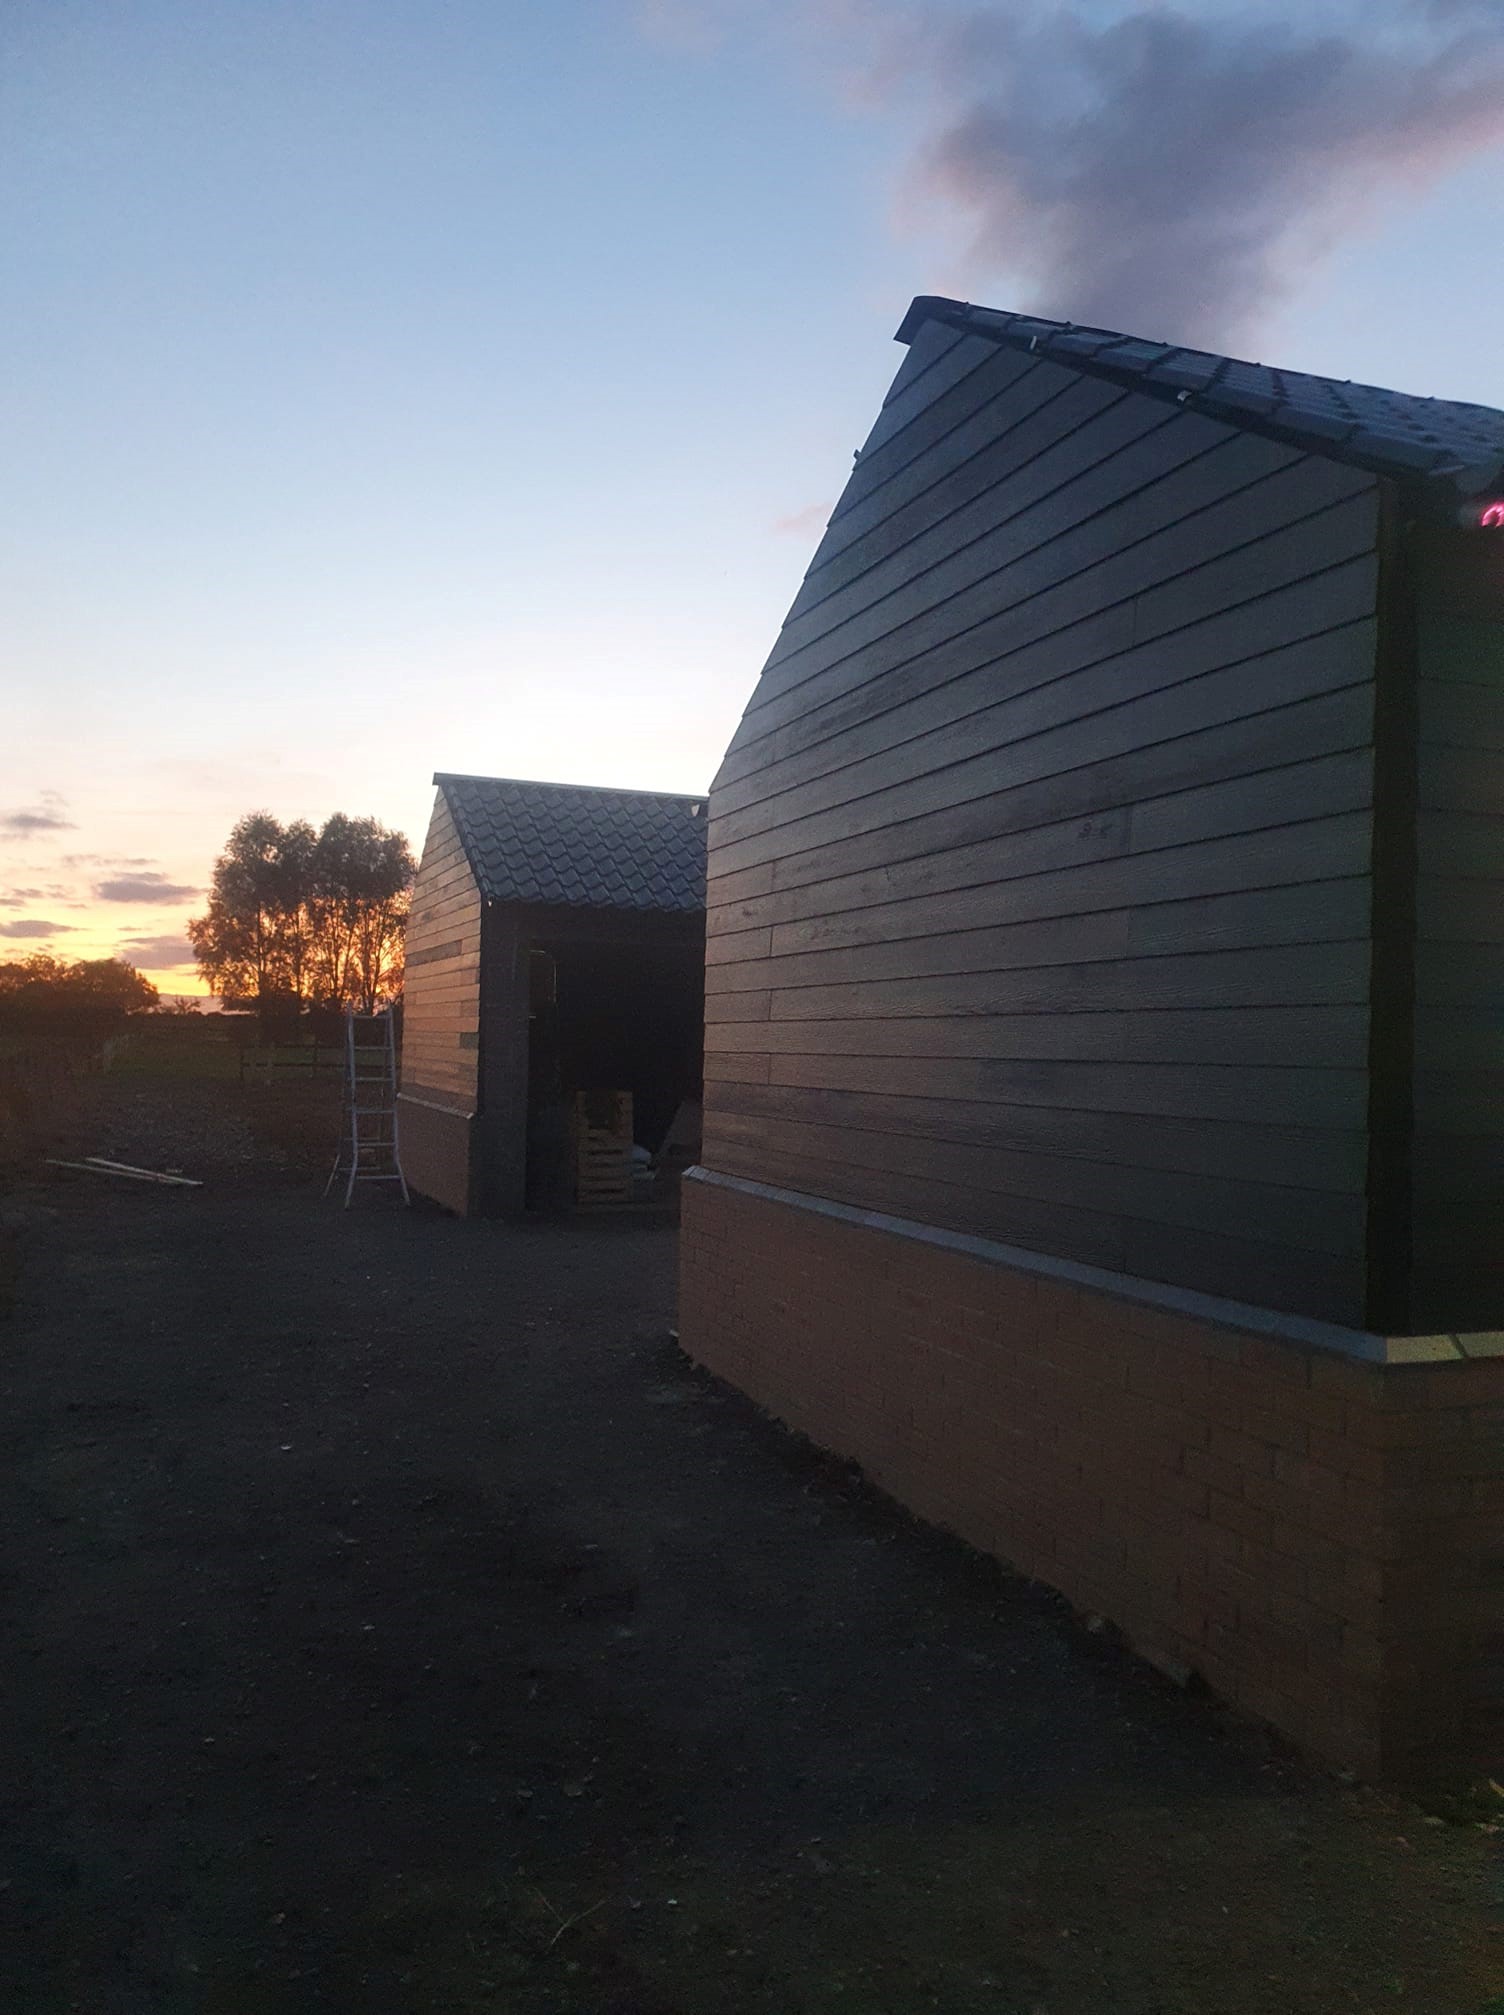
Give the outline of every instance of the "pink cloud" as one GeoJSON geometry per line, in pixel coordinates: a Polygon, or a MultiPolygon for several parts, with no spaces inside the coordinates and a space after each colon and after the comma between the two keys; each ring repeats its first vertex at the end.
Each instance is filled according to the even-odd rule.
{"type": "Polygon", "coordinates": [[[817,536],[824,531],[833,508],[827,501],[810,505],[772,521],[771,530],[777,535],[797,535],[803,537],[817,536]]]}

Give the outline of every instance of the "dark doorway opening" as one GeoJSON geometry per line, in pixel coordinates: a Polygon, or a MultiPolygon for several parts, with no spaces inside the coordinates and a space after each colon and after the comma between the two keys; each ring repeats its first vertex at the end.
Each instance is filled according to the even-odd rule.
{"type": "Polygon", "coordinates": [[[526,1202],[531,1209],[567,1209],[575,1200],[574,1115],[577,1094],[630,1093],[634,1145],[656,1158],[681,1108],[698,1104],[702,1094],[703,948],[698,934],[689,942],[553,939],[532,944],[529,965],[528,1119],[526,1202]]]}

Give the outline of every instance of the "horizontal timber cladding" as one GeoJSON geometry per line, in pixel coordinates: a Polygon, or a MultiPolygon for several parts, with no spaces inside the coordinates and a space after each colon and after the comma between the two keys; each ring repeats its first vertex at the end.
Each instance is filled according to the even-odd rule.
{"type": "Polygon", "coordinates": [[[1504,1314],[1504,1046],[1504,551],[1500,534],[1426,529],[1412,532],[1419,751],[1416,766],[1415,1133],[1412,1148],[1413,1260],[1412,1321],[1437,1328],[1497,1328],[1504,1314]]]}
{"type": "MultiPolygon", "coordinates": [[[[1245,892],[1185,902],[1046,919],[987,930],[975,929],[774,958],[748,951],[731,956],[729,936],[710,939],[707,949],[707,995],[746,988],[760,990],[855,978],[903,978],[908,976],[1071,965],[1125,957],[1147,959],[1183,953],[1264,946],[1275,948],[1365,937],[1369,923],[1370,890],[1366,876],[1245,892]]],[[[1153,987],[1159,974],[1145,966],[1144,984],[1153,987]]],[[[1075,985],[1076,975],[1062,972],[1062,989],[1075,985]]],[[[768,940],[772,932],[736,934],[768,940]]]]}
{"type": "MultiPolygon", "coordinates": [[[[1362,871],[1372,782],[1371,752],[1361,750],[1157,799],[1026,829],[1011,828],[1005,849],[1000,834],[844,875],[830,871],[815,881],[717,906],[717,934],[773,926],[771,953],[804,948],[803,939],[782,927],[820,918],[959,891],[1028,883],[1058,871],[1094,870],[1077,876],[1069,897],[1041,878],[1037,886],[1050,914],[1112,906],[1101,898],[1139,871],[1135,856],[1157,854],[1164,877],[1164,897],[1288,881],[1290,848],[1319,847],[1335,871],[1362,871]],[[1313,822],[1299,816],[1312,802],[1328,805],[1333,816],[1313,822]],[[1113,863],[1133,864],[1118,872],[1113,863]]],[[[1035,899],[1020,886],[995,900],[1010,911],[1035,899]]],[[[978,911],[977,926],[994,919],[978,911]]],[[[883,935],[912,934],[897,928],[883,935]]]]}
{"type": "MultiPolygon", "coordinates": [[[[1059,647],[1069,669],[1073,650],[1089,663],[1154,639],[1372,553],[1376,510],[1373,478],[1306,459],[1212,510],[1196,513],[1137,547],[1122,548],[1123,527],[1084,571],[1073,555],[1056,556],[1048,545],[1010,564],[983,571],[964,591],[933,602],[906,595],[901,603],[863,622],[847,623],[768,675],[775,689],[745,719],[730,752],[739,760],[752,745],[836,698],[933,650],[944,653],[930,670],[938,682],[983,669],[1049,634],[1101,618],[1083,637],[1068,636],[1059,647]],[[1290,505],[1297,497],[1309,507],[1300,522],[1249,535],[1249,524],[1290,505]]],[[[1247,648],[1230,652],[1224,663],[1250,656],[1247,648]]],[[[1330,592],[1340,609],[1340,580],[1330,592]]]]}
{"type": "MultiPolygon", "coordinates": [[[[1173,543],[1189,538],[1188,558],[1228,550],[1224,525],[1244,514],[1249,486],[1282,498],[1296,489],[1301,459],[1292,451],[1197,420],[1182,430],[1165,407],[1085,384],[1035,417],[1038,432],[1047,420],[1074,423],[1067,440],[1054,446],[1040,475],[1055,486],[1043,501],[998,523],[1016,471],[1002,470],[998,491],[984,493],[964,511],[949,515],[790,618],[772,660],[781,690],[799,684],[857,646],[872,644],[933,608],[959,599],[1001,571],[1010,576],[1010,600],[1047,588],[1066,575],[1095,574],[1095,599],[1103,606],[1179,571],[1173,543]],[[1133,504],[1094,512],[1094,500],[1119,461],[1131,467],[1140,486],[1133,504]],[[1103,434],[1114,452],[1096,455],[1103,434]]],[[[1302,497],[1304,512],[1352,492],[1353,481],[1334,468],[1326,492],[1302,497]]],[[[804,593],[825,585],[822,574],[804,593]]]]}
{"type": "Polygon", "coordinates": [[[1114,1009],[1100,1012],[991,1014],[967,1011],[898,1018],[873,1014],[860,1018],[772,1019],[762,1022],[732,1020],[706,1024],[706,1050],[869,1057],[876,1042],[884,1059],[941,1058],[1091,1059],[1112,1062],[1262,1064],[1362,1069],[1367,1055],[1368,1015],[1365,1002],[1343,1006],[1226,1007],[1183,1011],[1114,1009]]]}
{"type": "MultiPolygon", "coordinates": [[[[930,1179],[909,1169],[832,1164],[828,1159],[778,1153],[760,1146],[746,1154],[717,1146],[712,1166],[719,1172],[814,1195],[829,1196],[832,1170],[839,1177],[840,1193],[833,1200],[894,1215],[901,1200],[920,1211],[919,1221],[1151,1280],[1173,1280],[1175,1271],[1193,1269],[1198,1290],[1231,1296],[1235,1284],[1259,1305],[1337,1321],[1336,1310],[1355,1305],[1364,1290],[1364,1262],[1353,1254],[1319,1252],[1276,1237],[1259,1238],[1260,1224],[1243,1236],[1158,1219],[1148,1214],[1159,1202],[1158,1187],[1145,1179],[1150,1195],[1136,1216],[1121,1215],[1094,1202],[1063,1202],[1014,1191],[984,1191],[965,1180],[930,1179]]],[[[1239,1197],[1222,1198],[1229,1212],[1236,1211],[1239,1197]]]]}
{"type": "MultiPolygon", "coordinates": [[[[1353,1323],[1364,1314],[1379,494],[1374,478],[1040,361],[929,326],[920,334],[852,476],[711,792],[707,932],[706,1167],[1151,1278],[1353,1323]]],[[[1476,766],[1456,826],[1434,836],[1447,861],[1488,859],[1487,777],[1476,766]]]]}
{"type": "Polygon", "coordinates": [[[482,902],[441,789],[438,793],[418,875],[408,927],[402,1051],[403,1128],[414,1155],[408,1178],[421,1192],[462,1213],[474,1206],[470,1144],[471,1116],[476,1111],[482,902]]]}
{"type": "MultiPolygon", "coordinates": [[[[722,820],[712,803],[710,842],[717,877],[997,792],[1005,786],[1051,777],[1338,691],[1371,677],[1376,634],[1373,621],[1346,622],[1353,602],[1373,597],[1376,574],[1370,561],[1338,582],[1328,575],[1319,608],[1313,604],[1307,619],[1335,626],[1250,658],[1244,654],[1257,637],[1257,624],[1223,621],[1218,635],[1170,640],[1163,652],[1135,651],[1121,667],[1113,661],[1008,702],[980,708],[959,726],[869,758],[859,727],[837,739],[850,746],[849,777],[834,771],[722,820]],[[1239,653],[1231,664],[1216,663],[1223,652],[1239,653]],[[1146,673],[1149,691],[1139,689],[1138,672],[1146,673]]],[[[1305,752],[1292,738],[1286,742],[1286,761],[1305,752]]]]}
{"type": "Polygon", "coordinates": [[[786,727],[768,727],[741,752],[728,755],[718,776],[730,786],[752,772],[788,761],[804,768],[776,771],[768,781],[779,788],[841,766],[841,749],[823,750],[820,744],[859,728],[852,752],[865,754],[1101,664],[1115,663],[1129,692],[1173,685],[1209,670],[1228,669],[1353,620],[1372,618],[1376,570],[1373,554],[1361,553],[1282,587],[1270,587],[1249,567],[1201,570],[1207,578],[1194,582],[1203,604],[1171,630],[1145,627],[1154,609],[1119,603],[1092,608],[1090,578],[1064,584],[1059,595],[1012,607],[909,658],[895,651],[891,668],[847,687],[834,686],[828,698],[801,695],[808,704],[786,727]],[[1255,583],[1253,598],[1218,591],[1247,587],[1255,583]]]}
{"type": "MultiPolygon", "coordinates": [[[[882,412],[884,416],[896,411],[900,401],[919,377],[929,372],[936,363],[965,339],[960,331],[938,322],[929,324],[918,338],[907,348],[903,362],[884,398],[882,412]]],[[[997,346],[983,338],[984,347],[975,353],[978,362],[989,362],[998,355],[997,346]]],[[[931,389],[921,404],[932,404],[934,395],[931,389]]]]}
{"type": "Polygon", "coordinates": [[[844,544],[887,516],[894,505],[887,488],[902,479],[905,500],[922,494],[944,473],[956,470],[997,436],[996,404],[1002,395],[1032,371],[1051,375],[1009,404],[1014,423],[1041,397],[1063,388],[1071,374],[996,350],[989,357],[973,342],[962,359],[968,368],[930,377],[917,412],[905,409],[906,424],[889,437],[868,442],[833,514],[822,553],[844,544]]]}
{"type": "MultiPolygon", "coordinates": [[[[878,823],[813,848],[721,873],[709,885],[719,927],[729,928],[735,902],[884,863],[935,854],[1055,820],[1131,808],[1139,838],[1156,819],[1155,800],[1166,799],[1162,813],[1181,820],[1224,780],[1238,779],[1241,789],[1223,802],[1228,809],[1259,807],[1291,781],[1282,769],[1293,733],[1310,759],[1356,750],[1367,760],[1373,718],[1369,688],[1357,685],[1066,770],[1050,772],[1037,747],[1012,748],[980,772],[987,794],[889,823],[878,823]],[[998,772],[1024,773],[1028,780],[997,790],[998,772]]],[[[1223,831],[1263,822],[1257,817],[1223,821],[1223,831]]],[[[869,818],[870,806],[848,806],[855,824],[869,818]]]]}
{"type": "Polygon", "coordinates": [[[1369,957],[1367,944],[1358,942],[1157,956],[1152,962],[1105,959],[1065,968],[1055,965],[839,981],[712,995],[707,1002],[707,1021],[812,1020],[874,1016],[885,1019],[937,1016],[1031,1015],[1038,1020],[1076,1014],[1121,1013],[1125,991],[1132,989],[1137,1010],[1361,1004],[1366,997],[1369,957]]]}
{"type": "MultiPolygon", "coordinates": [[[[1235,1222],[1246,1236],[1305,1249],[1312,1234],[1303,1190],[1212,1175],[1153,1170],[1056,1153],[1028,1153],[938,1139],[907,1129],[901,1136],[887,1136],[864,1129],[723,1114],[717,1124],[717,1138],[734,1158],[738,1144],[755,1158],[770,1154],[790,1163],[842,1163],[852,1169],[955,1185],[979,1195],[995,1189],[1004,1200],[1002,1210],[1027,1199],[1117,1218],[1153,1218],[1189,1228],[1218,1232],[1235,1222]]],[[[1334,1214],[1349,1259],[1362,1253],[1363,1199],[1352,1195],[1334,1214]]]]}
{"type": "MultiPolygon", "coordinates": [[[[756,1066],[756,1078],[772,1084],[819,1089],[907,1091],[910,1095],[984,1103],[1093,1108],[1121,1113],[1239,1121],[1253,1111],[1274,1125],[1308,1124],[1348,1129],[1363,1122],[1366,1083],[1360,1070],[1203,1065],[1122,1065],[1072,1059],[1039,1061],[989,1057],[893,1057],[878,1052],[857,1056],[709,1051],[706,1060],[708,1075],[714,1066],[756,1066]]],[[[1438,1111],[1463,1110],[1460,1095],[1449,1108],[1443,1090],[1434,1094],[1438,1111]]]]}
{"type": "Polygon", "coordinates": [[[1232,1166],[1244,1182],[1279,1183],[1297,1166],[1304,1185],[1351,1195],[1361,1187],[1366,1147],[1360,1130],[1321,1129],[1305,1124],[1284,1128],[1255,1121],[1202,1120],[1011,1104],[978,1104],[892,1092],[822,1091],[768,1084],[744,1084],[727,1090],[718,1102],[717,1131],[723,1119],[727,1138],[746,1138],[742,1122],[781,1123],[795,1121],[869,1132],[879,1139],[900,1135],[993,1147],[1009,1153],[1047,1153],[1180,1173],[1221,1176],[1232,1166]]]}
{"type": "Polygon", "coordinates": [[[997,878],[986,882],[979,862],[967,862],[959,889],[918,887],[912,895],[895,870],[895,900],[858,902],[849,886],[836,885],[831,900],[843,906],[827,915],[813,914],[807,898],[804,916],[771,926],[768,955],[924,935],[941,928],[969,929],[1007,922],[1127,908],[1139,894],[1161,905],[1194,897],[1276,887],[1364,872],[1369,842],[1369,816],[1366,810],[1323,819],[1307,819],[1257,832],[1101,860],[1091,857],[1098,838],[1094,825],[1080,831],[1078,864],[1010,874],[1015,850],[1028,862],[1028,848],[1012,836],[996,845],[997,878]]]}
{"type": "MultiPolygon", "coordinates": [[[[1096,811],[1131,809],[1141,845],[1153,844],[1148,828],[1183,821],[1219,783],[1238,782],[1222,795],[1233,816],[1218,822],[1214,802],[1203,830],[1210,834],[1278,822],[1278,816],[1243,816],[1250,798],[1257,810],[1278,790],[1300,795],[1306,779],[1286,774],[1294,756],[1367,750],[1372,696],[1363,684],[1329,687],[1372,654],[1374,631],[1367,623],[1140,701],[1124,695],[1085,737],[1079,723],[1061,719],[1010,744],[895,781],[827,808],[818,789],[802,795],[802,810],[787,826],[724,845],[725,865],[710,884],[718,915],[740,893],[754,896],[884,860],[942,852],[971,838],[984,840],[1096,811]],[[1183,800],[1181,793],[1194,787],[1204,796],[1183,800]],[[1303,709],[1293,720],[1282,717],[1293,706],[1303,709]]],[[[896,750],[883,768],[890,777],[904,757],[921,762],[924,750],[896,750]]]]}

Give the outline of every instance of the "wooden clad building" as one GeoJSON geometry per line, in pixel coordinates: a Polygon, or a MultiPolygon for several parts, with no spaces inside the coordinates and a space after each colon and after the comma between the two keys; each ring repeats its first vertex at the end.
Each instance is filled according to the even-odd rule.
{"type": "Polygon", "coordinates": [[[700,802],[683,796],[441,774],[409,921],[399,1110],[404,1167],[411,1187],[461,1214],[505,1214],[567,1198],[570,1111],[575,1093],[628,1092],[638,1141],[656,1149],[681,1105],[700,1096],[705,826],[700,802]]]}
{"type": "Polygon", "coordinates": [[[898,333],[909,349],[710,791],[704,1157],[686,1204],[683,1334],[690,1349],[914,1504],[1120,1622],[1143,1647],[1344,1759],[1375,1767],[1476,1739],[1488,1684],[1482,1589],[1504,1563],[1504,1516],[1481,1528],[1504,1412],[1504,658],[1504,413],[1311,378],[1133,339],[921,297],[898,333]],[[1426,1658],[1378,1591],[1387,1557],[1429,1577],[1426,1658]],[[1416,1513],[1410,1538],[1394,1539],[1401,1497],[1416,1513]]]}

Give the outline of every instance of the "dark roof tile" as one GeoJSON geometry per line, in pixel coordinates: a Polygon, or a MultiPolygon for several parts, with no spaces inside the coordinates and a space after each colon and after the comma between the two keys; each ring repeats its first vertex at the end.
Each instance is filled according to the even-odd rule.
{"type": "Polygon", "coordinates": [[[433,780],[443,792],[477,885],[488,901],[643,911],[694,912],[704,908],[706,833],[702,800],[672,795],[440,773],[433,780]]]}
{"type": "Polygon", "coordinates": [[[1396,477],[1444,479],[1455,494],[1474,495],[1504,483],[1504,412],[1475,404],[1415,396],[1218,356],[1121,334],[963,304],[938,297],[918,297],[898,333],[906,342],[925,321],[937,320],[1150,394],[1207,411],[1224,422],[1396,477]]]}
{"type": "Polygon", "coordinates": [[[1147,365],[1147,373],[1152,381],[1180,389],[1201,390],[1213,383],[1222,360],[1193,352],[1171,351],[1161,359],[1147,365]]]}

